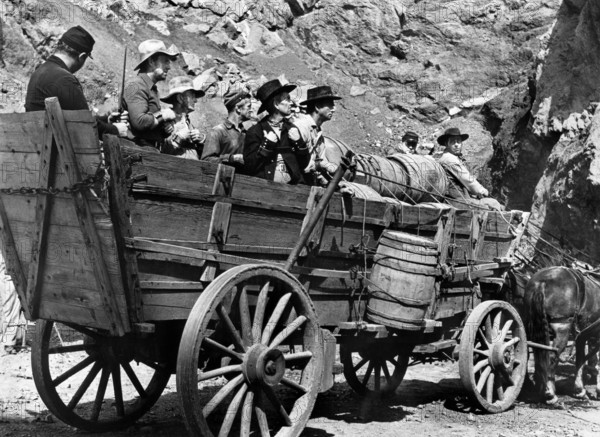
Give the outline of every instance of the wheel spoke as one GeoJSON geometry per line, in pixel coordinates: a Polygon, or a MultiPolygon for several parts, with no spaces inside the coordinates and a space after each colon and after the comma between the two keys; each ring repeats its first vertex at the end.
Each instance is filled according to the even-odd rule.
{"type": "Polygon", "coordinates": [[[264,346],[268,344],[274,331],[276,326],[280,319],[293,293],[290,292],[281,297],[271,315],[264,329],[261,341],[264,346]]]}
{"type": "Polygon", "coordinates": [[[278,346],[292,334],[301,326],[307,321],[307,317],[302,315],[297,318],[292,322],[285,327],[275,338],[268,347],[274,348],[278,346]]]}
{"type": "Polygon", "coordinates": [[[513,338],[505,343],[504,342],[503,348],[507,348],[512,346],[520,342],[520,338],[519,337],[515,337],[513,338]]]}
{"type": "Polygon", "coordinates": [[[376,392],[381,390],[380,389],[381,366],[379,362],[375,365],[375,384],[374,389],[376,392]]]}
{"type": "Polygon", "coordinates": [[[498,337],[500,334],[500,328],[502,315],[502,311],[500,310],[499,310],[494,318],[493,325],[493,334],[492,341],[498,341],[498,337]]]}
{"type": "Polygon", "coordinates": [[[231,319],[222,304],[218,304],[217,310],[219,317],[225,326],[225,330],[229,333],[233,342],[234,346],[237,351],[242,353],[246,351],[239,333],[235,327],[231,319]]]}
{"type": "Polygon", "coordinates": [[[122,363],[122,366],[126,373],[129,379],[136,389],[141,398],[146,398],[147,394],[144,388],[141,384],[135,373],[131,367],[129,363],[122,363]]]}
{"type": "Polygon", "coordinates": [[[231,380],[218,391],[215,395],[205,406],[202,411],[202,412],[205,417],[209,416],[219,404],[241,384],[243,383],[244,377],[243,375],[238,375],[237,377],[231,380]]]}
{"type": "Polygon", "coordinates": [[[368,358],[364,358],[360,361],[354,366],[353,367],[354,372],[356,372],[361,368],[368,362],[369,362],[368,358]]]}
{"type": "Polygon", "coordinates": [[[482,338],[485,344],[485,346],[489,348],[491,343],[489,339],[488,341],[487,326],[486,329],[486,333],[484,333],[481,328],[478,328],[478,332],[482,338]]]}
{"type": "Polygon", "coordinates": [[[254,395],[253,391],[247,391],[244,401],[241,418],[241,424],[240,437],[249,437],[250,435],[252,419],[252,415],[254,395]]]}
{"type": "Polygon", "coordinates": [[[498,383],[496,389],[497,396],[500,401],[503,401],[504,399],[504,390],[501,384],[498,383]]]}
{"type": "Polygon", "coordinates": [[[481,393],[490,374],[492,369],[488,365],[483,371],[481,375],[477,384],[477,391],[481,393]]]}
{"type": "Polygon", "coordinates": [[[228,408],[225,417],[225,419],[219,433],[219,437],[228,437],[232,426],[243,399],[246,393],[248,387],[245,383],[240,389],[233,399],[228,408]]]}
{"type": "Polygon", "coordinates": [[[487,345],[491,344],[492,340],[492,327],[491,314],[487,314],[489,315],[486,315],[484,321],[485,331],[485,335],[482,336],[485,340],[487,345]]]}
{"type": "Polygon", "coordinates": [[[243,361],[243,355],[234,351],[210,338],[206,337],[203,340],[203,344],[221,352],[225,355],[239,361],[243,361]]]}
{"type": "Polygon", "coordinates": [[[301,385],[287,378],[282,378],[281,383],[286,386],[296,390],[303,393],[307,393],[308,389],[301,385]]]}
{"type": "Polygon", "coordinates": [[[52,387],[56,387],[69,378],[87,367],[94,362],[94,358],[90,356],[86,357],[86,358],[76,365],[62,374],[52,381],[52,387]]]}
{"type": "Polygon", "coordinates": [[[489,357],[489,351],[485,351],[480,349],[474,349],[473,352],[484,356],[489,357]]]}
{"type": "Polygon", "coordinates": [[[503,343],[513,323],[513,321],[514,320],[510,319],[508,320],[507,320],[502,329],[500,336],[500,341],[503,343]]]}
{"type": "Polygon", "coordinates": [[[260,391],[256,393],[256,398],[255,412],[261,435],[261,437],[270,437],[270,433],[269,428],[267,417],[265,411],[264,400],[261,392],[260,391]]]}
{"type": "Polygon", "coordinates": [[[48,354],[54,354],[74,352],[78,352],[86,350],[90,350],[97,349],[98,346],[93,344],[76,344],[78,345],[60,346],[54,347],[48,349],[48,354]]]}
{"type": "Polygon", "coordinates": [[[473,367],[473,372],[474,374],[478,372],[484,368],[488,363],[488,359],[484,359],[480,361],[473,367]]]}
{"type": "Polygon", "coordinates": [[[493,403],[493,399],[494,383],[495,376],[494,373],[491,373],[488,378],[486,386],[486,398],[487,402],[492,403],[493,403]]]}
{"type": "Polygon", "coordinates": [[[288,414],[275,393],[270,386],[264,385],[266,386],[261,387],[263,391],[267,396],[269,400],[278,412],[284,421],[287,426],[291,426],[292,422],[288,414]]]}
{"type": "Polygon", "coordinates": [[[298,360],[304,360],[312,358],[313,354],[312,352],[308,351],[302,351],[304,352],[300,352],[288,354],[284,354],[284,358],[286,362],[298,360]]]}
{"type": "Polygon", "coordinates": [[[239,365],[231,365],[222,367],[206,372],[202,372],[198,378],[198,382],[201,382],[210,379],[226,375],[226,374],[234,372],[242,372],[242,365],[238,364],[239,365]]]}
{"type": "Polygon", "coordinates": [[[102,368],[101,363],[95,361],[94,365],[80,386],[67,406],[68,408],[72,410],[76,407],[78,403],[89,387],[90,385],[102,368]]]}
{"type": "Polygon", "coordinates": [[[102,374],[100,380],[93,407],[90,420],[97,423],[99,416],[103,403],[108,381],[110,374],[110,370],[107,366],[102,369],[102,374]]]}
{"type": "Polygon", "coordinates": [[[388,363],[384,361],[382,365],[382,369],[386,379],[387,383],[387,384],[391,384],[391,376],[388,369],[387,364],[388,363]]]}
{"type": "Polygon", "coordinates": [[[367,385],[368,381],[369,380],[374,368],[374,364],[373,361],[370,361],[366,372],[363,378],[362,384],[365,386],[367,385]]]}
{"type": "Polygon", "coordinates": [[[253,340],[251,319],[246,286],[245,288],[244,286],[240,294],[239,305],[240,318],[241,324],[242,338],[245,346],[248,347],[253,344],[253,340]]]}
{"type": "Polygon", "coordinates": [[[255,312],[252,330],[253,335],[254,343],[260,342],[262,335],[262,327],[267,303],[268,293],[270,286],[270,280],[267,280],[261,289],[258,297],[255,312]]]}
{"type": "Polygon", "coordinates": [[[115,404],[118,417],[124,417],[125,415],[122,390],[121,380],[120,367],[118,363],[113,366],[112,373],[113,386],[115,399],[115,404]]]}

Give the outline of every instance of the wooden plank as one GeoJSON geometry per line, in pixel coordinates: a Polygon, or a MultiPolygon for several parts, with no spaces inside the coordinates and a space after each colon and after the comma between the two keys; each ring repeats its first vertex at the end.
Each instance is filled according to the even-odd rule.
{"type": "Polygon", "coordinates": [[[230,197],[240,199],[250,199],[262,203],[270,204],[275,200],[284,208],[290,208],[304,211],[310,192],[310,188],[305,185],[291,185],[278,183],[250,176],[235,174],[235,183],[230,197]]]}
{"type": "MultiPolygon", "coordinates": [[[[216,202],[214,206],[208,233],[208,241],[212,243],[226,243],[227,239],[232,208],[231,204],[216,202]]],[[[205,264],[204,270],[200,278],[201,281],[210,281],[214,280],[219,265],[211,261],[205,264]]]]}
{"type": "Polygon", "coordinates": [[[199,296],[199,292],[181,292],[177,293],[169,292],[163,293],[153,292],[151,293],[143,293],[142,297],[143,299],[144,318],[147,320],[157,321],[166,320],[186,320],[192,308],[196,302],[199,296]]]}
{"type": "MultiPolygon", "coordinates": [[[[26,294],[29,298],[30,313],[34,319],[39,317],[39,304],[42,292],[41,288],[43,284],[41,278],[43,274],[46,256],[48,229],[51,208],[53,202],[51,197],[46,194],[38,194],[36,200],[35,213],[36,211],[35,224],[35,230],[32,243],[33,250],[31,256],[26,294]]],[[[46,113],[45,118],[44,143],[40,159],[41,161],[38,186],[45,188],[53,187],[57,152],[54,146],[52,133],[49,123],[48,116],[46,113]]]]}
{"type": "Polygon", "coordinates": [[[448,256],[448,250],[451,243],[451,239],[452,233],[454,227],[455,211],[454,209],[450,209],[444,217],[439,220],[438,230],[434,239],[438,244],[438,249],[440,253],[439,264],[445,264],[448,256]]]}
{"type": "Polygon", "coordinates": [[[235,172],[235,168],[225,164],[219,163],[216,174],[214,179],[214,183],[213,188],[211,194],[215,195],[226,196],[230,196],[233,189],[234,180],[235,172]]]}
{"type": "MultiPolygon", "coordinates": [[[[124,335],[130,328],[128,321],[121,318],[118,307],[116,293],[111,283],[109,274],[100,250],[100,241],[86,197],[80,192],[74,192],[73,197],[75,202],[76,210],[86,246],[90,254],[94,253],[94,259],[98,261],[93,264],[97,284],[105,301],[105,310],[108,316],[110,331],[117,335],[124,335]]],[[[71,185],[82,180],[78,167],[68,165],[77,162],[76,157],[60,106],[57,97],[46,99],[46,110],[49,114],[50,122],[58,150],[63,160],[65,172],[68,174],[71,185]]]]}
{"type": "Polygon", "coordinates": [[[204,267],[206,262],[204,259],[200,259],[188,257],[165,253],[147,252],[142,252],[137,254],[140,260],[146,260],[167,262],[190,265],[191,266],[204,267]]]}
{"type": "Polygon", "coordinates": [[[202,290],[206,287],[200,282],[192,281],[141,281],[140,284],[141,287],[144,291],[157,289],[162,290],[202,290]]]}
{"type": "Polygon", "coordinates": [[[57,302],[43,298],[40,304],[40,317],[50,320],[77,324],[88,327],[104,329],[108,326],[109,321],[104,310],[96,310],[63,302],[57,302]]]}
{"type": "Polygon", "coordinates": [[[103,139],[105,155],[111,182],[108,188],[111,219],[114,229],[114,234],[122,281],[127,302],[128,315],[132,323],[142,322],[141,294],[137,262],[134,251],[126,247],[124,238],[134,238],[130,219],[131,211],[128,199],[128,189],[126,183],[126,170],[123,164],[123,158],[120,151],[120,142],[117,136],[105,135],[103,139]]]}
{"type": "Polygon", "coordinates": [[[19,257],[16,244],[4,205],[3,198],[5,196],[0,195],[0,244],[7,267],[7,271],[10,275],[12,279],[26,317],[29,320],[33,319],[29,308],[26,294],[27,284],[26,275],[19,257]]]}
{"type": "Polygon", "coordinates": [[[202,250],[220,250],[222,252],[238,252],[271,255],[288,256],[293,247],[284,247],[264,246],[240,244],[224,244],[210,243],[201,241],[187,240],[160,239],[154,238],[145,238],[156,242],[181,246],[202,250]]]}

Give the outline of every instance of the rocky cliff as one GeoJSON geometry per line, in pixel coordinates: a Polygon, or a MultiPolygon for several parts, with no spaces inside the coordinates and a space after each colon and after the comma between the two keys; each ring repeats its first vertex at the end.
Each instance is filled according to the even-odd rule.
{"type": "Polygon", "coordinates": [[[265,79],[283,75],[300,85],[298,99],[311,84],[330,84],[342,97],[334,120],[325,126],[327,133],[345,141],[358,150],[379,154],[391,152],[405,130],[415,130],[431,143],[446,127],[457,126],[471,135],[464,150],[475,172],[512,208],[533,209],[536,223],[581,249],[596,253],[597,227],[595,207],[599,173],[595,111],[600,63],[600,6],[592,0],[386,0],[60,0],[51,2],[28,0],[1,0],[0,78],[2,82],[0,111],[22,111],[28,76],[53,49],[59,35],[71,25],[82,24],[97,40],[94,58],[78,73],[93,108],[101,112],[114,108],[119,94],[122,57],[125,46],[129,51],[127,78],[132,78],[137,46],[144,39],[159,38],[178,47],[184,53],[173,74],[190,74],[207,89],[207,97],[200,102],[194,123],[207,129],[226,114],[220,98],[235,82],[244,82],[255,90],[265,79]]]}

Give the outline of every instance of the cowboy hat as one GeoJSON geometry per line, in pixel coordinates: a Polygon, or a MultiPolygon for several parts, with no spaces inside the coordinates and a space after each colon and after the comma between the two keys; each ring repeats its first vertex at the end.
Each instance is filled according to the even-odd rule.
{"type": "Polygon", "coordinates": [[[159,99],[164,102],[168,102],[174,97],[178,94],[182,93],[186,91],[191,90],[195,91],[197,96],[201,97],[205,95],[204,91],[196,89],[191,78],[184,76],[177,76],[169,81],[169,90],[167,95],[159,99]]]}
{"type": "Polygon", "coordinates": [[[319,86],[307,90],[307,99],[301,102],[300,101],[300,105],[306,105],[307,103],[325,99],[339,100],[342,99],[341,97],[334,95],[330,86],[319,86]]]}
{"type": "Polygon", "coordinates": [[[266,110],[266,105],[269,100],[274,96],[279,93],[285,92],[289,92],[295,89],[297,85],[289,84],[283,84],[279,79],[275,79],[265,83],[258,89],[256,94],[257,98],[261,101],[261,105],[258,111],[258,115],[259,114],[266,110]]]}
{"type": "Polygon", "coordinates": [[[141,42],[138,47],[138,51],[140,55],[140,61],[133,70],[138,70],[142,65],[148,59],[155,54],[160,53],[164,54],[170,57],[176,59],[180,52],[173,52],[167,49],[163,41],[159,40],[152,39],[141,42]]]}
{"type": "Polygon", "coordinates": [[[446,141],[449,137],[453,136],[457,136],[461,138],[461,141],[464,141],[469,138],[469,134],[461,134],[460,130],[457,128],[448,128],[444,133],[444,134],[438,137],[437,140],[438,144],[443,145],[445,146],[446,141]]]}

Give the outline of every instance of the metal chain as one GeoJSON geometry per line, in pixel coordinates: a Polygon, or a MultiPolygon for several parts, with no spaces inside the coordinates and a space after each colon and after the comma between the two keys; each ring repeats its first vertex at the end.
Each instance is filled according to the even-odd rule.
{"type": "Polygon", "coordinates": [[[35,195],[39,194],[54,195],[61,193],[68,193],[83,192],[93,187],[100,182],[105,183],[107,175],[104,169],[102,169],[93,176],[90,176],[79,182],[74,183],[72,186],[60,188],[52,187],[44,188],[46,187],[30,187],[8,188],[0,188],[0,193],[10,195],[35,195]]]}

